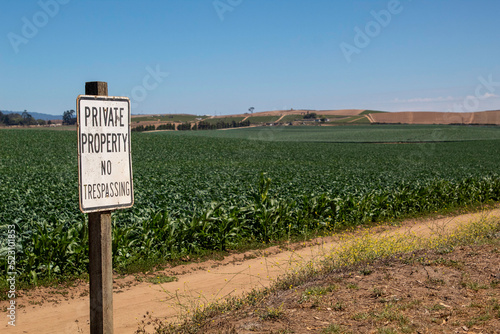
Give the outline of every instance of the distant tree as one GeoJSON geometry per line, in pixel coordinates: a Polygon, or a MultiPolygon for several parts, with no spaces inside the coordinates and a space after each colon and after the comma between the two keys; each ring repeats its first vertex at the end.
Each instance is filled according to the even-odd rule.
{"type": "Polygon", "coordinates": [[[189,122],[185,122],[185,123],[180,124],[177,126],[177,130],[183,131],[187,130],[191,130],[191,124],[189,122]]]}
{"type": "Polygon", "coordinates": [[[132,128],[131,132],[132,131],[137,132],[141,132],[145,131],[145,129],[143,125],[139,125],[139,126],[132,128]]]}
{"type": "Polygon", "coordinates": [[[250,120],[246,119],[248,120],[239,123],[239,126],[242,127],[246,126],[250,126],[250,120]]]}
{"type": "Polygon", "coordinates": [[[317,114],[313,112],[314,113],[307,113],[305,116],[304,114],[304,119],[315,119],[317,118],[317,114]]]}
{"type": "Polygon", "coordinates": [[[12,126],[13,125],[21,125],[23,124],[23,120],[22,116],[17,113],[13,113],[5,115],[5,124],[8,125],[12,126]]]}
{"type": "Polygon", "coordinates": [[[157,130],[175,130],[175,124],[173,123],[165,123],[167,124],[162,124],[157,127],[157,130]]]}
{"type": "Polygon", "coordinates": [[[43,125],[41,126],[46,125],[46,121],[42,119],[38,119],[37,122],[38,125],[43,125]]]}
{"type": "Polygon", "coordinates": [[[247,110],[249,110],[252,115],[255,108],[253,107],[251,107],[247,110]]]}
{"type": "Polygon", "coordinates": [[[21,124],[24,125],[34,125],[38,123],[36,121],[25,109],[24,112],[21,114],[22,120],[21,124]]]}
{"type": "Polygon", "coordinates": [[[76,122],[75,111],[73,110],[68,110],[63,113],[63,124],[67,125],[71,125],[76,124],[76,122]]]}

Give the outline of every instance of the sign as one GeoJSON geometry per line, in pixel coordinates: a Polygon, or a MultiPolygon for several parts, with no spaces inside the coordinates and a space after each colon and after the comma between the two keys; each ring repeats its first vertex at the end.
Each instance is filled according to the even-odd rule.
{"type": "Polygon", "coordinates": [[[130,121],[131,117],[130,100],[125,97],[116,97],[81,95],[77,98],[78,145],[79,196],[80,210],[85,213],[132,207],[134,201],[130,137],[131,139],[130,121]]]}

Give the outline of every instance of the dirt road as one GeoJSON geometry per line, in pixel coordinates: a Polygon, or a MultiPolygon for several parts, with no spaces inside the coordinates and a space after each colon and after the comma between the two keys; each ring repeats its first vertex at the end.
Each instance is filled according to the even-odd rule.
{"type": "MultiPolygon", "coordinates": [[[[115,278],[114,285],[114,321],[115,333],[124,334],[134,332],[140,319],[147,312],[152,313],[154,317],[166,318],[174,321],[181,312],[190,312],[194,307],[203,305],[230,295],[240,295],[255,288],[267,286],[280,275],[284,274],[308,261],[321,258],[340,244],[334,237],[315,240],[307,243],[292,244],[282,248],[274,247],[263,250],[228,256],[223,261],[214,261],[178,266],[160,273],[179,278],[175,282],[156,284],[138,282],[134,276],[115,278]]],[[[1,317],[0,330],[6,333],[89,333],[89,307],[88,284],[80,283],[76,287],[61,289],[41,289],[25,292],[15,301],[18,305],[15,327],[9,326],[6,317],[1,317]]],[[[500,217],[500,208],[484,212],[437,219],[405,222],[398,227],[384,226],[374,227],[372,232],[383,235],[409,232],[425,236],[437,231],[446,231],[466,222],[487,217],[500,217]]],[[[7,306],[8,301],[1,301],[0,306],[1,310],[7,306]]]]}

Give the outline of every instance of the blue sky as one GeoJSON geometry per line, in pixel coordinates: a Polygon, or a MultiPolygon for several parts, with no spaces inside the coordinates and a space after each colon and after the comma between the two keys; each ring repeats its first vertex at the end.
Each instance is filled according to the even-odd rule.
{"type": "Polygon", "coordinates": [[[242,113],[253,107],[258,111],[295,108],[324,109],[358,108],[394,111],[412,110],[467,111],[500,109],[500,30],[498,26],[499,0],[387,0],[357,1],[337,0],[175,0],[164,1],[60,0],[19,1],[2,1],[0,15],[0,109],[60,114],[75,107],[77,95],[83,94],[85,81],[108,81],[110,95],[130,97],[133,104],[132,113],[166,113],[223,114],[242,113]]]}

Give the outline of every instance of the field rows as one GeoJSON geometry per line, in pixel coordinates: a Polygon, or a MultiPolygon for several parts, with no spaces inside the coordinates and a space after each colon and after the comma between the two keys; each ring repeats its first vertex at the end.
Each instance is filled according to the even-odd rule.
{"type": "MultiPolygon", "coordinates": [[[[500,178],[498,174],[500,159],[500,130],[495,128],[430,127],[372,127],[253,129],[222,131],[139,133],[132,137],[135,198],[136,203],[133,208],[113,213],[113,258],[115,267],[123,269],[145,261],[159,261],[214,249],[234,248],[243,243],[257,243],[299,236],[372,221],[393,219],[451,207],[500,200],[500,178]],[[432,141],[428,143],[393,145],[365,143],[369,142],[432,141]]],[[[23,280],[34,282],[47,276],[84,273],[87,265],[88,237],[85,216],[78,211],[76,133],[63,131],[0,130],[0,228],[5,229],[7,224],[16,224],[19,241],[17,245],[18,271],[23,280]]],[[[0,247],[0,276],[5,274],[5,242],[0,247]]]]}

